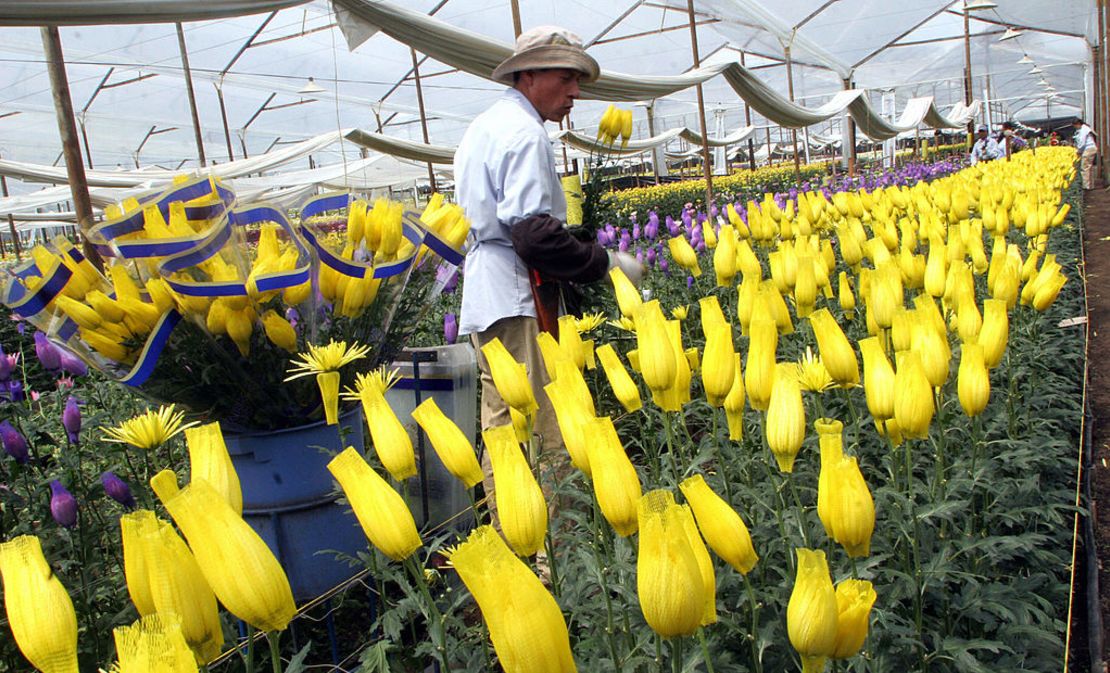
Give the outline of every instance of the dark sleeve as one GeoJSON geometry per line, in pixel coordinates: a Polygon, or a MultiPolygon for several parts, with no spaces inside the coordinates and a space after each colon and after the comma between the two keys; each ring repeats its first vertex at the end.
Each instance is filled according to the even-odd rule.
{"type": "Polygon", "coordinates": [[[545,214],[531,216],[514,224],[510,229],[512,244],[518,256],[531,268],[535,269],[542,275],[556,280],[579,282],[593,282],[601,279],[608,269],[608,254],[597,242],[581,242],[566,230],[561,221],[545,214]]]}

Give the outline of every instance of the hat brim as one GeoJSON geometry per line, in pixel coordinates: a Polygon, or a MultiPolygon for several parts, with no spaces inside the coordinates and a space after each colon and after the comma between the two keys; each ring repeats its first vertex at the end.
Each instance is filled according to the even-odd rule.
{"type": "Polygon", "coordinates": [[[502,84],[513,85],[513,73],[522,71],[566,68],[582,73],[582,82],[591,83],[597,80],[600,74],[599,63],[581,49],[565,45],[544,45],[513,54],[494,69],[491,78],[502,84]]]}

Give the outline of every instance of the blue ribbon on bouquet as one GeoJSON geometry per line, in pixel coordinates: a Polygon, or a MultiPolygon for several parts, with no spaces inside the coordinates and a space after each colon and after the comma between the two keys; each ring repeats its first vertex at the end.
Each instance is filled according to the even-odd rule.
{"type": "Polygon", "coordinates": [[[153,372],[159,358],[170,337],[173,330],[180,321],[181,315],[176,311],[172,309],[163,314],[148,337],[139,358],[128,374],[123,377],[120,382],[133,387],[138,387],[147,381],[153,372]]]}

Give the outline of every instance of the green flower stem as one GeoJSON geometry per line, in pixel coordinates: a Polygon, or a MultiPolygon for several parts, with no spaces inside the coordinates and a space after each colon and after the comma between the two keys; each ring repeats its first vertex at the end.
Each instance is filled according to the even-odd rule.
{"type": "Polygon", "coordinates": [[[474,526],[476,528],[482,525],[483,520],[475,497],[475,488],[465,489],[475,518],[474,526]]]}
{"type": "Polygon", "coordinates": [[[558,599],[561,593],[561,587],[558,573],[551,527],[549,525],[545,535],[544,545],[547,555],[548,568],[550,575],[553,594],[558,599]]]}
{"type": "Polygon", "coordinates": [[[679,470],[675,454],[674,441],[674,433],[672,423],[671,412],[663,412],[664,423],[666,436],[667,453],[671,468],[673,478],[673,482],[676,487],[681,480],[682,473],[679,470]]]}
{"type": "Polygon", "coordinates": [[[271,631],[266,634],[270,649],[270,655],[273,673],[282,673],[283,669],[280,653],[280,631],[271,631]]]}
{"type": "Polygon", "coordinates": [[[255,640],[256,628],[249,624],[247,626],[247,637],[246,668],[246,673],[255,673],[255,640]]]}
{"type": "Polygon", "coordinates": [[[655,638],[656,642],[655,647],[656,652],[655,657],[658,673],[664,673],[662,653],[662,636],[656,633],[655,638]]]}
{"type": "MultiPolygon", "coordinates": [[[[591,524],[591,542],[590,547],[594,556],[597,572],[597,577],[600,589],[605,601],[606,615],[606,639],[614,667],[619,667],[620,660],[614,638],[614,624],[612,602],[604,575],[604,571],[606,567],[601,546],[603,535],[600,529],[601,523],[601,517],[597,500],[595,495],[592,499],[593,507],[593,518],[591,524]]],[[[613,567],[611,562],[608,567],[613,567]]]]}
{"type": "Polygon", "coordinates": [[[937,423],[939,432],[934,440],[937,458],[935,465],[935,474],[932,495],[938,502],[945,498],[946,446],[946,432],[947,420],[943,412],[943,396],[941,388],[935,388],[935,401],[937,413],[937,423]]]}
{"type": "Polygon", "coordinates": [[[751,626],[750,637],[754,669],[756,673],[762,673],[762,664],[759,650],[758,637],[759,610],[758,605],[752,584],[746,574],[742,575],[747,592],[751,611],[751,626]]]}
{"type": "Polygon", "coordinates": [[[704,661],[705,661],[708,673],[715,673],[710,654],[704,628],[699,628],[697,635],[700,643],[704,661]]]}
{"type": "Polygon", "coordinates": [[[789,486],[793,499],[798,510],[798,525],[806,548],[810,548],[810,543],[807,524],[806,526],[806,516],[805,509],[802,504],[797,490],[796,483],[793,477],[793,473],[789,473],[784,476],[785,481],[789,486]]]}
{"type": "Polygon", "coordinates": [[[682,673],[683,663],[683,648],[684,640],[681,636],[671,639],[672,661],[672,673],[682,673]]]}
{"type": "Polygon", "coordinates": [[[851,395],[851,389],[847,388],[840,388],[841,392],[847,405],[852,422],[854,433],[853,445],[858,455],[858,448],[860,444],[860,427],[861,423],[859,414],[851,395]]]}
{"type": "Polygon", "coordinates": [[[717,468],[723,482],[724,489],[727,503],[733,503],[731,492],[730,478],[726,473],[723,457],[724,453],[722,450],[718,424],[720,414],[724,413],[724,410],[719,411],[715,408],[711,408],[713,445],[715,454],[714,459],[717,465],[717,468]]]}
{"type": "Polygon", "coordinates": [[[404,560],[403,564],[413,577],[413,581],[423,597],[425,605],[424,613],[427,620],[437,654],[444,671],[450,671],[450,666],[447,659],[446,642],[446,636],[443,616],[439,610],[432,595],[422,568],[416,564],[415,558],[411,555],[404,560]]]}

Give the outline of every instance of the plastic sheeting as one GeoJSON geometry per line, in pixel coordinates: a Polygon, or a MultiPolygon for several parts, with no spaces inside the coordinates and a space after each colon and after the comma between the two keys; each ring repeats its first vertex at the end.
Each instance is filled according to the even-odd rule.
{"type": "Polygon", "coordinates": [[[215,19],[273,11],[302,4],[308,0],[192,0],[186,3],[175,0],[6,0],[0,3],[0,25],[19,26],[117,24],[180,22],[215,19]]]}
{"type": "MultiPolygon", "coordinates": [[[[140,169],[133,171],[108,171],[86,170],[86,178],[88,186],[111,187],[133,187],[171,181],[174,176],[188,173],[209,174],[222,178],[231,178],[266,171],[322,149],[338,141],[344,132],[333,131],[257,156],[189,171],[152,169],[140,169]]],[[[0,159],[0,174],[27,181],[60,184],[69,184],[66,167],[50,166],[0,159]]]]}
{"type": "MultiPolygon", "coordinates": [[[[739,63],[723,63],[691,70],[681,75],[648,77],[629,75],[602,70],[601,77],[595,82],[580,86],[585,97],[616,101],[636,101],[668,95],[694,86],[722,74],[739,96],[763,116],[780,125],[795,128],[815,124],[834,117],[846,109],[866,135],[876,139],[886,139],[924,123],[937,128],[959,128],[967,124],[970,117],[947,118],[937,110],[930,96],[912,100],[897,122],[886,121],[872,108],[860,90],[845,90],[834,95],[831,100],[816,108],[810,109],[797,104],[782,96],[739,63]]],[[[445,63],[477,76],[489,79],[494,68],[512,53],[512,48],[472,32],[459,29],[429,16],[388,3],[375,0],[333,0],[337,8],[337,15],[352,50],[379,30],[399,41],[445,63]]]]}

